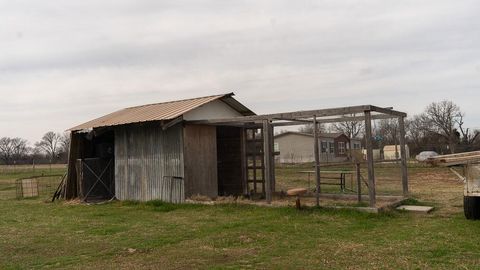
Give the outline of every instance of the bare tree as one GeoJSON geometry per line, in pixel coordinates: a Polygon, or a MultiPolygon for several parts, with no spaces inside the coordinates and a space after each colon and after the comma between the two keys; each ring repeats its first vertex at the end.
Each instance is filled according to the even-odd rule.
{"type": "MultiPolygon", "coordinates": [[[[332,127],[334,131],[343,133],[349,137],[350,138],[354,138],[358,137],[361,132],[364,128],[364,122],[362,121],[348,121],[344,122],[332,123],[332,127]]],[[[356,114],[351,114],[350,117],[356,117],[356,114]]]]}
{"type": "Polygon", "coordinates": [[[24,158],[28,153],[28,141],[24,139],[16,137],[15,138],[4,137],[0,139],[0,157],[6,165],[10,165],[20,159],[24,158]]]}
{"type": "MultiPolygon", "coordinates": [[[[314,126],[312,122],[311,124],[307,124],[303,126],[299,127],[298,131],[304,133],[313,134],[314,128],[314,126]]],[[[318,133],[321,133],[325,131],[325,127],[324,124],[320,123],[317,124],[318,128],[318,133]]]]}
{"type": "MultiPolygon", "coordinates": [[[[395,155],[398,160],[399,156],[399,151],[398,147],[399,141],[398,142],[399,131],[399,127],[398,120],[396,119],[383,119],[379,121],[379,125],[377,129],[377,132],[382,135],[383,139],[383,143],[384,145],[393,144],[395,147],[395,155]]],[[[382,147],[381,142],[379,142],[379,147],[383,148],[382,147]]]]}
{"type": "Polygon", "coordinates": [[[383,119],[379,121],[378,132],[383,135],[383,136],[385,143],[390,144],[398,144],[398,136],[399,128],[398,121],[395,119],[383,119]]]}
{"type": "Polygon", "coordinates": [[[13,155],[12,156],[14,161],[19,160],[25,158],[28,154],[29,151],[28,146],[28,141],[24,139],[16,137],[11,140],[12,144],[13,151],[13,155]]]}
{"type": "Polygon", "coordinates": [[[4,137],[0,139],[0,154],[1,158],[6,165],[10,165],[12,160],[13,152],[12,139],[7,137],[4,137]]]}
{"type": "Polygon", "coordinates": [[[61,134],[50,131],[51,132],[47,132],[42,138],[41,141],[36,143],[36,147],[40,149],[46,154],[47,154],[50,160],[50,164],[52,164],[55,159],[58,155],[60,150],[61,150],[61,144],[62,136],[61,134]]]}
{"type": "Polygon", "coordinates": [[[60,151],[66,155],[68,157],[70,146],[71,140],[70,135],[69,133],[65,133],[61,135],[60,142],[60,151]]]}
{"type": "Polygon", "coordinates": [[[406,133],[408,139],[411,144],[413,144],[413,149],[422,149],[425,139],[428,135],[429,131],[428,125],[429,126],[424,114],[419,115],[414,115],[411,119],[407,119],[405,123],[406,133]]]}
{"type": "Polygon", "coordinates": [[[425,110],[425,118],[431,125],[429,128],[431,132],[433,132],[443,137],[447,142],[451,153],[455,153],[455,147],[459,140],[459,134],[456,127],[461,120],[463,114],[458,106],[451,101],[443,100],[445,101],[431,103],[425,110]]]}
{"type": "Polygon", "coordinates": [[[473,132],[469,132],[472,131],[468,128],[464,128],[464,121],[463,119],[465,115],[464,113],[460,113],[457,119],[456,119],[461,135],[461,143],[467,146],[469,146],[475,143],[480,134],[480,130],[473,130],[473,132]]]}

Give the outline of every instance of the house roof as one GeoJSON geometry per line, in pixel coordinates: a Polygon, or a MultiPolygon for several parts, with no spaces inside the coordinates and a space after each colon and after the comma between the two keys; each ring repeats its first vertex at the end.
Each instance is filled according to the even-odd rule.
{"type": "Polygon", "coordinates": [[[69,129],[69,131],[75,131],[94,128],[120,125],[144,122],[168,120],[172,120],[203,105],[217,100],[221,100],[244,116],[256,115],[252,111],[233,98],[234,93],[227,93],[229,94],[224,94],[173,101],[150,104],[126,108],[106,115],[87,122],[69,129]]]}
{"type": "MultiPolygon", "coordinates": [[[[289,131],[273,136],[276,138],[288,135],[298,135],[311,137],[315,136],[313,134],[300,132],[289,131]]],[[[335,139],[345,134],[341,133],[320,133],[318,136],[318,137],[323,138],[330,138],[335,139]]]]}

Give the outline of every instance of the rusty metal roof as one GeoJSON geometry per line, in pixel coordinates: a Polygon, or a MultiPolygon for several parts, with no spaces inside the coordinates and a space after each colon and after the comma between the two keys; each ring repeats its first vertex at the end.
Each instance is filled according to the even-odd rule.
{"type": "Polygon", "coordinates": [[[221,100],[245,116],[255,115],[253,112],[232,97],[234,93],[229,93],[227,94],[223,94],[189,99],[144,105],[140,106],[126,108],[87,122],[69,129],[69,131],[75,131],[94,128],[121,125],[135,123],[155,121],[170,120],[174,119],[188,112],[201,106],[216,100],[221,100]]]}

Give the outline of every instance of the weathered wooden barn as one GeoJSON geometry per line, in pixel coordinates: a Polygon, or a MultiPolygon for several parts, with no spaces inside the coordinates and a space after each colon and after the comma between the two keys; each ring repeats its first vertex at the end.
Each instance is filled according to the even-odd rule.
{"type": "Polygon", "coordinates": [[[126,108],[71,128],[71,142],[65,198],[102,199],[114,197],[120,200],[135,200],[146,201],[156,199],[175,202],[183,201],[186,196],[201,195],[214,198],[220,195],[237,195],[243,193],[241,149],[242,128],[229,126],[195,125],[189,121],[229,117],[248,116],[255,115],[252,111],[233,98],[233,93],[126,108]]]}
{"type": "Polygon", "coordinates": [[[276,190],[275,170],[274,127],[314,124],[313,147],[316,185],[315,190],[316,204],[319,205],[321,193],[321,143],[318,130],[318,124],[358,121],[364,121],[366,160],[352,163],[357,169],[358,201],[362,198],[360,167],[366,164],[370,207],[376,207],[375,171],[373,153],[372,121],[382,119],[397,119],[399,126],[401,179],[403,196],[408,196],[408,180],[404,120],[407,114],[388,108],[366,105],[257,115],[232,97],[234,93],[138,106],[124,109],[71,128],[71,144],[69,156],[68,173],[63,189],[64,199],[78,198],[87,200],[116,198],[120,200],[160,200],[179,203],[196,194],[212,198],[228,195],[263,195],[267,203],[271,202],[276,190]]]}

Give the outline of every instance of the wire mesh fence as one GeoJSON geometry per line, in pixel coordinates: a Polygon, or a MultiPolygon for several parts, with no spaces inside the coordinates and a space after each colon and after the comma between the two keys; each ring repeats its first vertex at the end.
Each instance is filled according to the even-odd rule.
{"type": "Polygon", "coordinates": [[[4,180],[0,181],[0,200],[18,199],[31,198],[47,198],[51,197],[57,188],[62,179],[63,175],[59,174],[53,175],[47,175],[33,176],[19,179],[15,180],[4,180]]]}
{"type": "Polygon", "coordinates": [[[27,164],[25,165],[0,165],[0,175],[7,176],[21,175],[17,178],[23,177],[23,175],[29,175],[56,174],[59,172],[66,170],[66,164],[27,164]]]}
{"type": "MultiPolygon", "coordinates": [[[[356,194],[358,191],[357,174],[355,164],[349,165],[327,166],[322,166],[320,170],[321,178],[321,192],[335,194],[356,194]]],[[[313,192],[316,186],[315,171],[312,163],[289,165],[280,165],[276,167],[276,187],[277,191],[286,190],[294,188],[305,188],[313,192]]],[[[387,163],[377,163],[374,165],[375,171],[375,182],[377,195],[402,195],[402,182],[400,164],[392,161],[387,163]]],[[[362,164],[360,168],[360,184],[361,194],[368,195],[368,176],[366,164],[362,164]]]]}
{"type": "Polygon", "coordinates": [[[1,180],[0,183],[0,200],[16,199],[16,189],[15,180],[1,180]]]}

